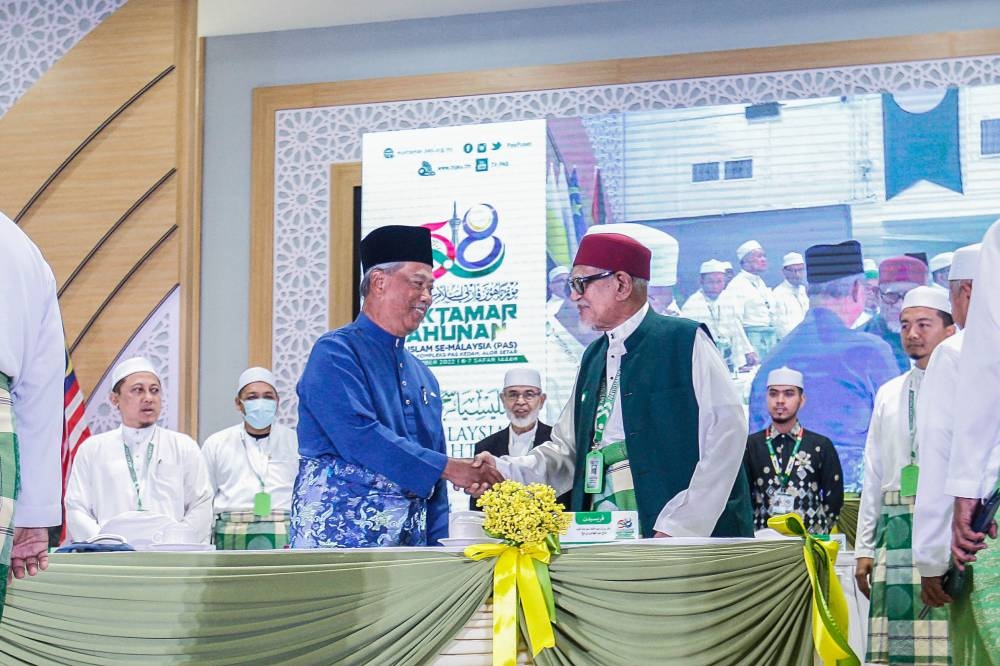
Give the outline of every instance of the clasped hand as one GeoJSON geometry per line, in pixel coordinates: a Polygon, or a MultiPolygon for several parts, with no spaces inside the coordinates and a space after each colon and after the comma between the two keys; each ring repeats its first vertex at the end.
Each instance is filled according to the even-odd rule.
{"type": "Polygon", "coordinates": [[[497,470],[494,457],[488,453],[480,453],[473,460],[449,458],[444,471],[443,477],[457,488],[463,490],[474,497],[479,497],[493,485],[505,480],[501,473],[497,470]]]}

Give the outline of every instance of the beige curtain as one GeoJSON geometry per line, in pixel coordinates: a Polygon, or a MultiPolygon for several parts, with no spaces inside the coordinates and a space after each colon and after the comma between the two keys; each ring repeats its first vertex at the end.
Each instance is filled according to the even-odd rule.
{"type": "MultiPolygon", "coordinates": [[[[48,572],[12,585],[0,633],[0,662],[38,664],[173,663],[422,664],[433,659],[491,594],[493,559],[474,563],[460,554],[429,549],[425,551],[355,551],[67,554],[53,555],[48,572]]],[[[551,570],[557,608],[556,649],[544,651],[536,660],[538,664],[809,664],[812,660],[809,612],[810,592],[799,541],[782,541],[708,546],[648,546],[575,548],[554,559],[551,570]]]]}

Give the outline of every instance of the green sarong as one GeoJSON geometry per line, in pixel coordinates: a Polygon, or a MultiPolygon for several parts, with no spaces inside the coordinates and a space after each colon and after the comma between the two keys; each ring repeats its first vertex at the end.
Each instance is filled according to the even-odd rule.
{"type": "Polygon", "coordinates": [[[900,497],[899,492],[886,492],[883,496],[883,504],[876,532],[876,544],[870,607],[867,663],[924,665],[929,664],[951,664],[951,656],[948,634],[948,608],[934,608],[924,620],[917,619],[923,607],[920,597],[921,580],[912,558],[912,530],[914,497],[900,497]]]}
{"type": "Polygon", "coordinates": [[[955,663],[964,666],[997,666],[1000,662],[1000,541],[987,540],[987,549],[978,552],[976,562],[966,569],[966,593],[952,603],[950,627],[955,663]]]}
{"type": "Polygon", "coordinates": [[[592,495],[591,511],[638,511],[632,475],[625,441],[611,443],[599,449],[604,463],[604,481],[602,492],[592,495]]]}
{"type": "Polygon", "coordinates": [[[290,513],[281,509],[264,516],[258,516],[252,511],[224,512],[218,515],[214,529],[214,542],[217,550],[264,550],[285,548],[288,543],[290,513]]]}
{"type": "Polygon", "coordinates": [[[4,374],[0,372],[0,619],[2,615],[6,593],[14,530],[13,521],[15,504],[20,488],[18,449],[10,390],[10,379],[4,374]]]}

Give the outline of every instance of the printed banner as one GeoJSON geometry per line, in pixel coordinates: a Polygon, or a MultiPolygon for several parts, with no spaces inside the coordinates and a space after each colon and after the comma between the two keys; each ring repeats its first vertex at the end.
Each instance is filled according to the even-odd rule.
{"type": "Polygon", "coordinates": [[[421,225],[431,230],[434,250],[434,300],[420,327],[408,337],[407,348],[433,369],[441,385],[446,436],[453,455],[471,455],[473,444],[508,423],[499,394],[504,373],[511,368],[526,365],[545,372],[546,137],[544,120],[423,129],[367,134],[363,138],[363,180],[362,235],[385,224],[421,225]]]}

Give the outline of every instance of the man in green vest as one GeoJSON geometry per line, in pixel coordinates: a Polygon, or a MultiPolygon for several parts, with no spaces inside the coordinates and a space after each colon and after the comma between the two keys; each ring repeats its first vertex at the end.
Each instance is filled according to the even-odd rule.
{"type": "Polygon", "coordinates": [[[589,234],[581,241],[570,277],[570,299],[576,304],[582,322],[603,334],[584,351],[572,397],[554,427],[550,441],[517,458],[495,458],[483,453],[479,459],[495,466],[505,477],[526,483],[539,482],[553,486],[558,494],[572,490],[571,511],[637,510],[643,536],[729,537],[753,535],[748,485],[741,463],[747,435],[746,417],[723,360],[705,327],[687,319],[658,315],[647,304],[651,251],[637,241],[621,234],[589,234]]]}

